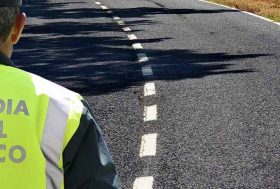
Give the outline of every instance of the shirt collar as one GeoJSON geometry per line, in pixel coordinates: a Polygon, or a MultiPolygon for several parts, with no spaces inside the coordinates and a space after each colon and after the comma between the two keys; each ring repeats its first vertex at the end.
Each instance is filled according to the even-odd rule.
{"type": "Polygon", "coordinates": [[[0,53],[0,66],[2,64],[3,65],[15,67],[15,65],[11,59],[10,59],[1,52],[0,53]]]}

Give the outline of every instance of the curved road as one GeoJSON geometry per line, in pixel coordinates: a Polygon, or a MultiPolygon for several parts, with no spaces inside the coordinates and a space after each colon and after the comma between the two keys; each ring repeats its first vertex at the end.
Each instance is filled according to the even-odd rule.
{"type": "MultiPolygon", "coordinates": [[[[112,11],[113,15],[102,9],[95,1],[83,0],[48,0],[40,1],[30,0],[23,8],[29,17],[28,23],[22,40],[15,50],[14,61],[23,69],[34,72],[80,93],[89,101],[103,130],[114,160],[118,166],[124,189],[136,188],[136,179],[149,176],[153,178],[153,188],[172,189],[203,188],[280,188],[280,182],[280,84],[280,34],[280,26],[237,11],[195,0],[102,0],[98,1],[112,11]],[[148,156],[140,156],[141,136],[152,133],[157,134],[156,145],[156,154],[148,156]],[[144,109],[157,104],[157,118],[150,121],[143,119],[144,109]],[[155,85],[156,94],[151,96],[143,96],[144,84],[152,81],[155,85]],[[142,68],[145,64],[151,66],[154,75],[147,77],[142,75],[142,68]],[[133,31],[125,33],[114,17],[119,17],[133,31]],[[138,52],[147,54],[149,61],[140,63],[137,56],[138,52]],[[136,42],[144,47],[140,50],[134,50],[131,45],[136,42]],[[131,41],[127,38],[127,34],[134,34],[138,38],[131,41]]],[[[149,189],[143,184],[141,189],[149,189]]]]}

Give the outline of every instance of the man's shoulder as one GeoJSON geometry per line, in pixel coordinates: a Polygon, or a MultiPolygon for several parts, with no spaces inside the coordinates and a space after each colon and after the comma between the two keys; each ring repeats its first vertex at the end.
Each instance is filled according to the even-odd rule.
{"type": "Polygon", "coordinates": [[[3,81],[5,80],[4,84],[6,89],[14,92],[21,91],[22,96],[29,94],[30,95],[35,95],[38,99],[42,99],[47,96],[51,101],[55,102],[69,106],[78,105],[80,106],[82,98],[81,95],[64,87],[53,82],[47,79],[32,73],[17,68],[11,67],[0,67],[0,72],[3,71],[0,75],[3,81]],[[11,87],[12,84],[15,87],[11,87]]]}
{"type": "Polygon", "coordinates": [[[35,74],[31,73],[29,73],[30,76],[32,80],[32,82],[35,88],[37,96],[38,95],[46,95],[54,99],[61,99],[70,100],[78,98],[81,100],[82,98],[79,94],[62,86],[51,81],[35,74]]]}
{"type": "Polygon", "coordinates": [[[9,71],[9,75],[15,75],[12,77],[17,77],[15,78],[17,81],[18,85],[24,85],[22,86],[30,85],[33,87],[37,96],[44,95],[46,95],[55,100],[63,99],[66,100],[71,100],[79,98],[81,101],[82,97],[79,94],[62,86],[51,81],[36,74],[29,72],[16,68],[12,68],[10,67],[9,71]]]}

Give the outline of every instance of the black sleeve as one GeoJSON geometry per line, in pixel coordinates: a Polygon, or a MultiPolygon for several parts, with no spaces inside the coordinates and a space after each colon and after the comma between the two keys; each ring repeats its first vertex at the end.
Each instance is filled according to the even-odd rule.
{"type": "Polygon", "coordinates": [[[64,179],[64,183],[65,189],[121,189],[120,184],[116,169],[114,165],[110,155],[106,144],[102,136],[100,129],[96,123],[90,110],[86,102],[83,101],[84,106],[84,110],[81,118],[79,127],[76,132],[67,145],[63,153],[64,179]]]}

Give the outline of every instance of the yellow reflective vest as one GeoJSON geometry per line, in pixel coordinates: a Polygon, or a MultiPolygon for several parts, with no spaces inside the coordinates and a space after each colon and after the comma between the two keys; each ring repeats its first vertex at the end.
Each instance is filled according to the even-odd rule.
{"type": "Polygon", "coordinates": [[[81,101],[82,97],[78,94],[64,88],[40,77],[13,67],[0,65],[0,189],[54,189],[63,188],[63,162],[62,153],[69,141],[77,130],[83,109],[83,105],[81,101]]]}

